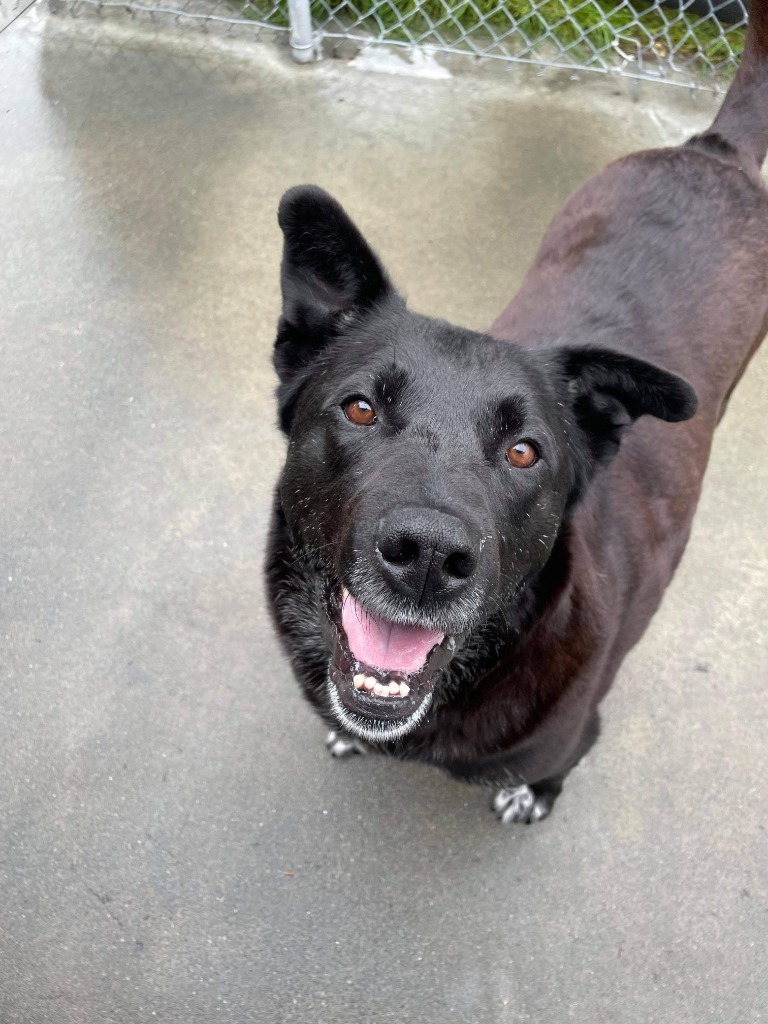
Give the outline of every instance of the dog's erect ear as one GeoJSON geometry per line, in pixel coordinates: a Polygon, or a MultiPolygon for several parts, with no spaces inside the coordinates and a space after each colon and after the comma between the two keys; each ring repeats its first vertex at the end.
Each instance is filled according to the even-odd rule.
{"type": "Polygon", "coordinates": [[[284,247],[281,274],[283,305],[274,353],[274,364],[280,380],[278,399],[280,422],[285,431],[289,431],[294,408],[312,360],[342,327],[394,291],[377,257],[339,203],[318,186],[298,186],[285,193],[279,205],[278,220],[284,235],[284,247]]]}
{"type": "Polygon", "coordinates": [[[610,350],[594,348],[559,349],[559,355],[572,397],[573,408],[579,424],[586,433],[594,460],[602,462],[610,460],[618,449],[623,430],[641,415],[650,415],[669,422],[689,420],[696,412],[697,398],[693,388],[682,378],[645,361],[610,350]]]}
{"type": "Polygon", "coordinates": [[[391,285],[378,259],[354,224],[337,201],[317,186],[299,186],[285,193],[279,205],[278,220],[284,235],[284,246],[281,276],[283,303],[281,326],[291,332],[292,336],[284,340],[306,350],[292,353],[299,366],[312,356],[312,346],[322,343],[322,335],[335,332],[338,326],[356,313],[370,307],[391,290],[391,285]]]}

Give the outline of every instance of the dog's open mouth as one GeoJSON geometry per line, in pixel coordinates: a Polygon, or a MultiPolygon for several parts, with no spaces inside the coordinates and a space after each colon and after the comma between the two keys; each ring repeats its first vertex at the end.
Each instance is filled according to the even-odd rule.
{"type": "Polygon", "coordinates": [[[396,739],[413,730],[422,721],[430,706],[435,684],[456,650],[456,638],[434,630],[414,625],[401,625],[375,616],[344,589],[329,599],[329,618],[333,628],[329,638],[333,650],[329,671],[329,696],[334,713],[343,727],[354,734],[370,741],[384,741],[396,739]]]}

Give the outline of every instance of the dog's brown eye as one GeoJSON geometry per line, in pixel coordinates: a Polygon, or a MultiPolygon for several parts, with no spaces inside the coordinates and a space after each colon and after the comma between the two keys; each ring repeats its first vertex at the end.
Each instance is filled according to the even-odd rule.
{"type": "Polygon", "coordinates": [[[343,409],[347,418],[353,423],[357,425],[366,426],[373,424],[376,419],[375,411],[368,401],[363,398],[354,398],[344,403],[343,409]]]}
{"type": "Polygon", "coordinates": [[[519,441],[507,449],[506,455],[507,459],[512,466],[516,468],[530,468],[537,460],[538,456],[536,450],[533,445],[525,441],[519,441]]]}

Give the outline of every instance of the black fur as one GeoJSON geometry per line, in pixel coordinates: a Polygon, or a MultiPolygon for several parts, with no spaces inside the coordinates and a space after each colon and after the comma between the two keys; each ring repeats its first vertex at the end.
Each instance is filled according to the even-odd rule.
{"type": "MultiPolygon", "coordinates": [[[[768,0],[755,0],[748,70],[733,84],[738,110],[726,103],[712,132],[681,148],[635,155],[617,163],[585,185],[555,219],[519,295],[485,335],[410,312],[361,234],[336,201],[315,186],[292,189],[281,201],[279,217],[285,238],[282,279],[284,305],[275,349],[280,423],[290,442],[276,495],[266,574],[276,627],[304,692],[329,725],[339,732],[328,663],[341,641],[334,603],[345,587],[374,617],[446,633],[452,659],[435,670],[427,714],[402,734],[369,742],[384,753],[433,762],[460,779],[506,787],[495,807],[503,820],[536,821],[548,814],[568,772],[597,739],[597,708],[625,655],[645,629],[684,550],[717,417],[765,330],[768,307],[768,198],[756,174],[766,140],[738,117],[749,117],[749,87],[760,100],[765,90],[768,0]],[[361,398],[375,411],[375,421],[362,425],[349,418],[350,403],[361,398]],[[515,445],[535,462],[516,468],[515,445]]],[[[375,717],[363,704],[357,721],[375,717]]]]}

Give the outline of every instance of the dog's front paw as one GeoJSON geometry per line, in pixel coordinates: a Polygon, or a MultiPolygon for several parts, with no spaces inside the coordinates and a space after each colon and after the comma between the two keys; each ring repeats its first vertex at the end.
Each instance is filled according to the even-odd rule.
{"type": "Polygon", "coordinates": [[[328,733],[326,740],[326,747],[332,756],[338,758],[345,758],[350,757],[356,754],[367,754],[367,749],[363,743],[351,736],[343,732],[338,732],[333,730],[328,733]]]}
{"type": "Polygon", "coordinates": [[[554,803],[554,795],[550,793],[537,794],[529,785],[521,785],[513,788],[503,788],[498,790],[492,801],[492,808],[502,824],[522,823],[529,824],[539,821],[548,816],[554,803]]]}

